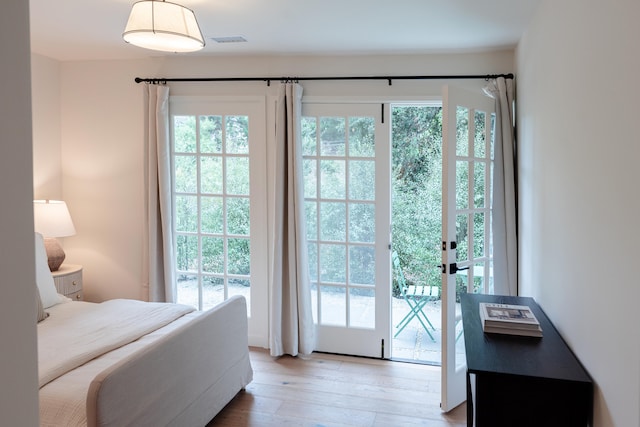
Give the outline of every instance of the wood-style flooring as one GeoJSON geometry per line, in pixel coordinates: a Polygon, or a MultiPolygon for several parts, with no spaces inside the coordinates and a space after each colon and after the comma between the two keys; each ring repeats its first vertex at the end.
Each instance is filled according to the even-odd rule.
{"type": "Polygon", "coordinates": [[[206,427],[228,426],[233,427],[307,426],[311,427],[356,426],[369,426],[384,427],[407,426],[459,427],[466,426],[466,409],[464,403],[446,415],[440,410],[440,368],[434,366],[316,353],[304,358],[286,356],[273,359],[265,349],[251,348],[250,354],[255,379],[229,403],[206,427]]]}

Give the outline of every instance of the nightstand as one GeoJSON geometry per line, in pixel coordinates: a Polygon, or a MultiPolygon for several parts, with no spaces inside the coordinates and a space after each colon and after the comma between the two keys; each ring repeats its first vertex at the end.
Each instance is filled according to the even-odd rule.
{"type": "Polygon", "coordinates": [[[58,293],[63,295],[76,301],[80,301],[83,299],[82,288],[82,266],[70,264],[62,264],[57,271],[51,272],[54,279],[54,283],[58,293]]]}

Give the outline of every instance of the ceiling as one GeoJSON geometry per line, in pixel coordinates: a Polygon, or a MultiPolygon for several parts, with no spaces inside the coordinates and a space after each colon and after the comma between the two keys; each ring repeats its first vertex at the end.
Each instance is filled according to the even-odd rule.
{"type": "Polygon", "coordinates": [[[62,61],[85,60],[130,59],[170,55],[210,56],[219,55],[352,55],[449,53],[494,50],[514,47],[526,28],[540,0],[399,0],[395,1],[369,0],[171,0],[192,9],[195,13],[206,41],[205,49],[195,53],[183,54],[154,52],[124,43],[121,36],[134,0],[30,0],[31,51],[62,61]],[[243,36],[247,43],[217,43],[211,38],[243,36]]]}

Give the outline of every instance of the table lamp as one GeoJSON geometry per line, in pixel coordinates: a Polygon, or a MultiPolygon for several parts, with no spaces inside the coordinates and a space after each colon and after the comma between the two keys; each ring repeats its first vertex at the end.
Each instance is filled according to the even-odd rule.
{"type": "Polygon", "coordinates": [[[65,254],[61,246],[56,238],[71,236],[75,234],[75,229],[69,211],[65,202],[56,200],[34,200],[34,227],[35,231],[42,234],[44,238],[45,247],[48,259],[48,263],[50,271],[57,271],[65,258],[65,254]]]}

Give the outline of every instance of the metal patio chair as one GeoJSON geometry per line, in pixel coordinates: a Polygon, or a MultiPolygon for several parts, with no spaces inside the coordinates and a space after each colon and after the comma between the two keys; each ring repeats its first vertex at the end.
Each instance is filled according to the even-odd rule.
{"type": "Polygon", "coordinates": [[[419,285],[411,285],[407,283],[403,272],[397,252],[393,250],[392,255],[392,261],[396,279],[400,291],[410,310],[407,314],[396,326],[397,330],[394,336],[395,339],[413,319],[416,317],[424,329],[434,343],[435,339],[431,333],[430,329],[435,331],[435,329],[425,313],[424,314],[423,308],[428,301],[435,296],[430,294],[434,287],[419,285]]]}

